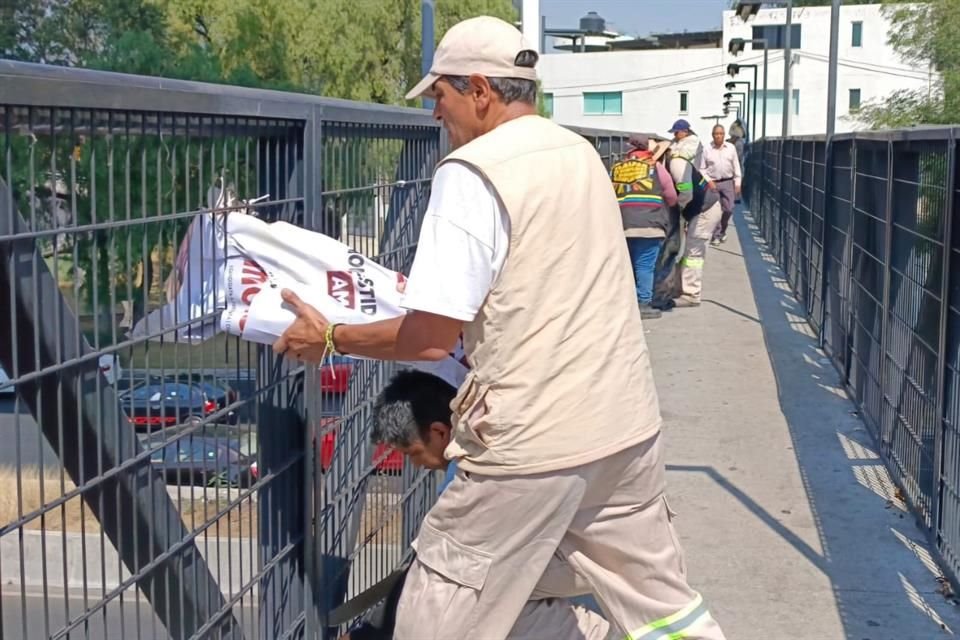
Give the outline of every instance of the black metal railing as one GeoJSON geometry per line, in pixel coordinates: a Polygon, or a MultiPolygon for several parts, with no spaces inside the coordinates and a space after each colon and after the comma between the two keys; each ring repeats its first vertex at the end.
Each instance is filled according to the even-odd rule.
{"type": "Polygon", "coordinates": [[[960,230],[953,219],[960,209],[956,139],[958,128],[920,128],[909,130],[837,135],[829,144],[821,137],[778,139],[756,142],[748,160],[747,178],[749,207],[771,251],[807,312],[810,321],[879,444],[882,456],[955,581],[960,575],[960,320],[960,230]]]}
{"type": "MultiPolygon", "coordinates": [[[[291,223],[330,235],[394,270],[409,271],[434,167],[446,149],[445,137],[429,112],[276,92],[0,61],[0,367],[0,471],[4,485],[0,502],[0,638],[335,638],[343,629],[325,628],[330,609],[384,578],[400,563],[436,493],[434,478],[369,443],[371,402],[395,370],[395,364],[371,361],[340,362],[332,372],[292,366],[263,347],[221,334],[199,344],[169,336],[170,325],[145,336],[131,333],[133,324],[169,300],[168,284],[177,278],[177,247],[196,215],[227,212],[232,200],[260,200],[244,206],[266,220],[291,223]],[[139,393],[146,410],[139,411],[133,396],[139,393]]],[[[623,156],[625,136],[614,132],[578,130],[594,143],[607,165],[623,156]]],[[[212,305],[203,326],[216,320],[212,305]]]]}

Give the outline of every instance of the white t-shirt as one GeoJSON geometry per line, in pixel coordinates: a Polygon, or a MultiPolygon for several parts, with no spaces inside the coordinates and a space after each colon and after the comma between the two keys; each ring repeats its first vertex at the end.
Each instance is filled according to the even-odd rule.
{"type": "Polygon", "coordinates": [[[433,179],[431,195],[419,237],[419,243],[402,304],[407,309],[428,312],[468,322],[474,319],[502,268],[509,248],[509,218],[493,188],[475,169],[458,162],[449,162],[438,168],[433,179]]]}

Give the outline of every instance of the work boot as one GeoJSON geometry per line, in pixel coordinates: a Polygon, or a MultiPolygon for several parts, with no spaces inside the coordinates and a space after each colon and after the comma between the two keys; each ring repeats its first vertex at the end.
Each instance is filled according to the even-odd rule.
{"type": "Polygon", "coordinates": [[[699,307],[701,304],[700,300],[684,295],[683,295],[675,299],[675,304],[677,308],[692,308],[699,307]]]}
{"type": "Polygon", "coordinates": [[[660,311],[667,312],[673,309],[676,305],[673,299],[667,299],[665,300],[656,300],[651,303],[651,307],[660,311]]]}
{"type": "Polygon", "coordinates": [[[656,319],[661,317],[662,313],[660,310],[653,307],[648,303],[647,304],[641,303],[639,306],[641,314],[641,318],[645,320],[650,319],[656,319]]]}

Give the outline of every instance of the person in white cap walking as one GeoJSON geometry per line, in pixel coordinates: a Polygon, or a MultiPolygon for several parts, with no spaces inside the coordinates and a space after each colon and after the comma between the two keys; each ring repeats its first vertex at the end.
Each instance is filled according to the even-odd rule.
{"type": "Polygon", "coordinates": [[[404,300],[410,312],[402,318],[362,325],[333,325],[289,291],[283,295],[299,316],[274,347],[279,352],[314,363],[335,352],[385,359],[412,360],[445,358],[462,330],[471,371],[451,404],[453,435],[444,455],[459,464],[457,475],[425,518],[414,546],[417,552],[398,605],[395,635],[399,640],[497,640],[505,638],[600,639],[610,634],[640,640],[666,637],[717,640],[724,637],[700,596],[687,585],[684,562],[665,497],[661,418],[617,201],[606,170],[594,147],[577,134],[536,115],[536,53],[513,25],[492,17],[478,17],[454,25],[439,43],[431,70],[407,97],[430,96],[454,149],[438,166],[404,300]],[[565,598],[593,592],[607,619],[574,606],[565,598]]]}

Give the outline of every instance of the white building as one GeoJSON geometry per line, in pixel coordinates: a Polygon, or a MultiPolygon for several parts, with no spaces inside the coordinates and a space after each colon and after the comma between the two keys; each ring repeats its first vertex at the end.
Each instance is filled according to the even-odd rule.
{"type": "MultiPolygon", "coordinates": [[[[763,87],[763,47],[747,45],[745,51],[736,56],[728,53],[727,45],[732,38],[755,39],[766,38],[769,44],[767,136],[781,135],[785,20],[785,9],[763,9],[745,24],[732,10],[723,12],[722,46],[709,48],[621,50],[580,53],[544,53],[539,64],[543,90],[554,119],[564,124],[598,128],[666,133],[673,121],[683,116],[704,136],[714,120],[704,118],[721,113],[726,83],[733,80],[753,82],[753,69],[742,69],[735,79],[726,74],[728,64],[757,64],[758,84],[763,87]]],[[[854,5],[841,8],[836,129],[839,133],[865,127],[856,118],[857,107],[901,89],[928,89],[932,80],[929,68],[904,63],[886,42],[889,23],[878,5],[854,5]]],[[[830,6],[794,8],[791,95],[790,135],[816,134],[825,132],[830,22],[830,6]]],[[[760,113],[755,117],[758,138],[762,127],[760,113]]],[[[758,92],[758,113],[764,95],[758,92]]],[[[732,114],[721,122],[728,124],[734,119],[732,114]]],[[[732,91],[743,91],[747,86],[739,85],[732,91]]]]}
{"type": "MultiPolygon", "coordinates": [[[[688,119],[695,130],[709,128],[715,120],[703,121],[700,116],[721,114],[725,82],[731,80],[725,73],[720,48],[705,49],[622,51],[543,55],[539,64],[544,96],[554,120],[563,124],[624,131],[640,131],[665,135],[673,122],[679,118],[688,119]]],[[[733,114],[723,122],[733,122],[733,114]]]]}

